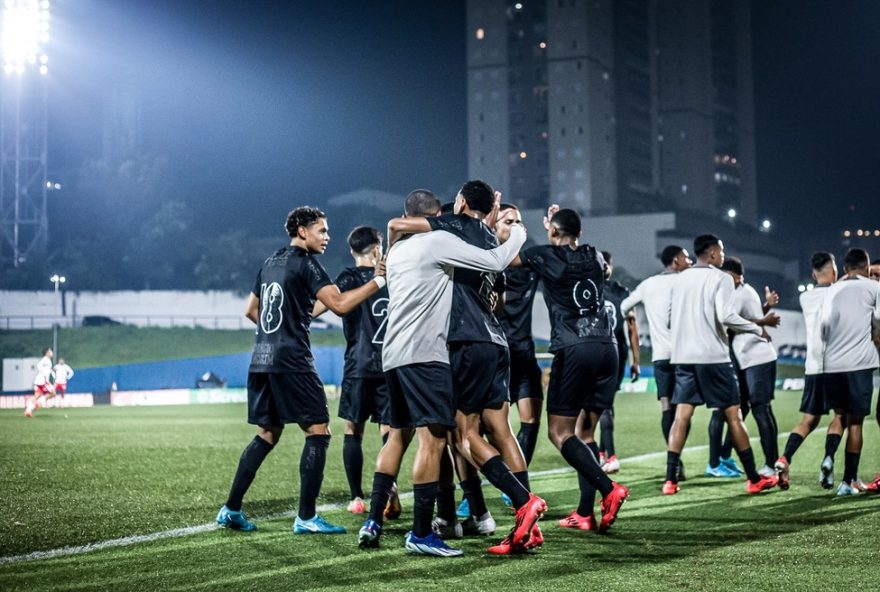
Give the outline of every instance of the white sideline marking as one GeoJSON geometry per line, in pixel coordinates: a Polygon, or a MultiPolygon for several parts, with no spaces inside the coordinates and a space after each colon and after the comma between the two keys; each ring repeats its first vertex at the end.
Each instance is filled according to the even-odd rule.
{"type": "MultiPolygon", "coordinates": [[[[189,536],[222,528],[213,522],[195,526],[168,530],[142,535],[135,535],[80,545],[64,547],[45,551],[37,551],[26,554],[0,557],[0,565],[10,564],[83,554],[101,550],[170,538],[189,536]]],[[[621,464],[628,464],[665,457],[665,451],[647,453],[620,459],[621,464]]],[[[560,468],[530,472],[530,478],[575,472],[570,466],[560,468]]],[[[295,517],[296,512],[292,510],[255,518],[261,521],[290,518],[295,517]]],[[[317,512],[335,511],[347,507],[347,503],[322,504],[316,508],[317,512]]],[[[695,452],[709,449],[708,444],[684,448],[683,453],[695,452]]],[[[399,495],[402,500],[413,497],[411,491],[399,495]]],[[[779,434],[779,438],[787,437],[789,432],[779,434]]],[[[819,428],[814,432],[821,432],[828,428],[819,428]]],[[[754,437],[751,441],[756,441],[760,438],[754,437]]],[[[489,485],[487,481],[483,483],[484,487],[489,485]]]]}

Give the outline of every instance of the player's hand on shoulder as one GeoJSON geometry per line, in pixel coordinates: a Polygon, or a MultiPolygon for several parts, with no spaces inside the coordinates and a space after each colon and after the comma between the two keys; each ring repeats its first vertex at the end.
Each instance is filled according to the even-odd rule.
{"type": "Polygon", "coordinates": [[[546,215],[543,220],[543,224],[545,229],[549,231],[552,218],[561,208],[558,204],[552,204],[548,209],[546,215]]]}
{"type": "Polygon", "coordinates": [[[378,276],[384,277],[386,274],[386,261],[383,256],[377,263],[374,269],[374,277],[380,277],[378,276]]]}

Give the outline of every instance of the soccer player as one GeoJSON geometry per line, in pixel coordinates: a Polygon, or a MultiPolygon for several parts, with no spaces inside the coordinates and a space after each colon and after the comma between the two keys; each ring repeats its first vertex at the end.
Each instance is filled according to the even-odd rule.
{"type": "MultiPolygon", "coordinates": [[[[382,369],[381,350],[384,338],[388,303],[388,288],[383,288],[343,318],[343,330],[346,340],[343,377],[338,415],[346,421],[343,448],[343,463],[350,489],[351,499],[347,511],[360,515],[366,511],[362,486],[363,455],[362,442],[365,424],[368,419],[380,424],[380,432],[383,439],[387,438],[389,420],[387,385],[382,369]]],[[[377,265],[382,258],[382,234],[374,228],[359,226],[350,233],[348,242],[355,265],[342,271],[334,281],[342,293],[371,282],[377,265]]]]}
{"type": "MultiPolygon", "coordinates": [[[[525,239],[523,227],[512,229],[510,239],[503,245],[489,250],[473,246],[447,232],[424,232],[396,241],[414,218],[416,228],[423,228],[426,220],[420,216],[439,212],[439,202],[431,192],[417,189],[406,198],[406,217],[389,221],[389,237],[391,245],[387,258],[389,273],[389,303],[387,329],[383,347],[383,365],[388,380],[392,431],[415,428],[419,446],[413,468],[414,512],[413,529],[406,535],[405,548],[409,553],[442,556],[461,556],[461,550],[448,547],[432,530],[433,507],[438,495],[442,455],[446,450],[448,432],[457,425],[453,394],[453,380],[447,343],[454,288],[452,276],[464,269],[482,272],[500,273],[515,256],[525,239]]],[[[391,450],[392,436],[378,458],[371,499],[370,517],[359,532],[360,547],[377,547],[381,531],[381,514],[399,468],[402,451],[396,446],[391,450]]],[[[534,520],[518,521],[515,530],[517,545],[527,543],[534,520]]]]}
{"type": "MultiPolygon", "coordinates": [[[[542,373],[537,361],[532,332],[532,310],[539,279],[534,271],[520,267],[511,267],[504,271],[505,283],[504,306],[498,317],[507,338],[510,355],[510,403],[516,404],[520,419],[520,427],[516,436],[527,465],[531,463],[539,433],[543,400],[542,373]]],[[[506,241],[513,225],[522,224],[521,212],[514,206],[502,203],[501,210],[508,213],[495,225],[499,241],[506,241]]]]}
{"type": "MultiPolygon", "coordinates": [[[[504,331],[494,314],[491,296],[498,284],[499,274],[458,268],[453,275],[453,298],[447,338],[456,409],[456,448],[470,463],[479,468],[492,484],[510,498],[516,513],[516,525],[510,535],[488,550],[494,554],[520,553],[528,542],[535,544],[543,538],[539,530],[532,527],[546,509],[546,503],[530,491],[526,462],[509,425],[509,385],[510,361],[504,331]],[[486,441],[481,432],[481,425],[491,437],[492,443],[486,441]]],[[[452,214],[422,219],[399,219],[388,226],[408,232],[445,231],[476,247],[490,250],[499,244],[493,228],[500,204],[496,203],[500,196],[485,182],[477,180],[465,183],[457,195],[452,214]]],[[[488,513],[484,506],[480,508],[474,493],[481,490],[479,478],[475,476],[462,482],[472,515],[480,517],[488,513]]]]}
{"type": "Polygon", "coordinates": [[[880,283],[868,280],[869,260],[867,252],[862,249],[852,248],[845,254],[844,265],[845,277],[828,288],[820,322],[820,334],[824,346],[823,369],[825,373],[825,387],[829,405],[837,412],[846,414],[845,423],[847,431],[844,473],[836,495],[852,495],[865,491],[865,486],[858,478],[858,469],[862,444],[862,428],[864,417],[870,413],[870,405],[873,392],[873,373],[880,364],[877,350],[872,340],[872,330],[880,326],[880,283]]]}
{"type": "MultiPolygon", "coordinates": [[[[675,405],[671,402],[675,385],[675,367],[670,364],[671,350],[671,335],[668,324],[668,319],[673,283],[678,273],[691,267],[692,261],[687,250],[677,245],[667,245],[661,253],[660,258],[664,267],[663,271],[642,281],[630,295],[621,304],[621,313],[628,316],[636,306],[642,305],[647,319],[651,338],[652,356],[658,399],[661,406],[661,429],[666,443],[669,439],[669,433],[675,417],[675,405]]],[[[680,462],[678,480],[685,480],[684,467],[680,462]]]]}
{"type": "MultiPolygon", "coordinates": [[[[803,415],[799,424],[792,429],[785,446],[783,454],[776,462],[774,466],[779,478],[780,489],[788,489],[790,485],[790,467],[794,455],[807,436],[817,427],[822,417],[829,411],[825,395],[823,365],[823,346],[821,341],[819,324],[828,288],[837,281],[838,271],[834,256],[826,252],[816,252],[811,257],[812,276],[816,284],[815,288],[801,293],[799,298],[804,317],[806,333],[806,353],[804,387],[800,409],[803,415]]],[[[833,459],[842,437],[843,428],[841,415],[835,414],[828,427],[825,444],[825,456],[821,464],[820,477],[820,485],[827,490],[833,486],[833,459]]]]}
{"type": "Polygon", "coordinates": [[[560,526],[605,532],[610,528],[629,493],[626,487],[611,481],[598,464],[598,448],[592,436],[601,411],[610,407],[616,387],[618,355],[609,317],[604,306],[605,261],[595,247],[586,244],[580,245],[581,220],[576,212],[554,204],[549,209],[544,221],[550,244],[530,248],[521,252],[514,265],[521,265],[537,273],[543,282],[551,321],[551,351],[554,355],[547,396],[548,435],[565,460],[578,472],[581,495],[581,505],[560,522],[560,526]],[[592,512],[597,488],[602,495],[602,519],[598,525],[592,512]],[[582,411],[586,414],[584,440],[576,434],[577,420],[582,411]]]}
{"type": "MultiPolygon", "coordinates": [[[[869,277],[873,280],[880,282],[880,259],[876,259],[872,261],[869,273],[869,277]]],[[[880,474],[878,474],[871,483],[867,485],[868,490],[872,492],[880,492],[880,474]]],[[[878,398],[875,416],[879,427],[880,425],[880,391],[878,391],[878,398]]],[[[874,342],[880,352],[880,330],[874,331],[874,342]]]]}
{"type": "Polygon", "coordinates": [[[65,394],[68,382],[74,375],[73,369],[68,365],[63,357],[59,357],[58,362],[53,369],[55,380],[55,395],[59,395],[63,398],[65,394]]]}
{"type": "MultiPolygon", "coordinates": [[[[621,388],[628,356],[627,333],[632,354],[631,375],[634,382],[640,375],[639,362],[640,357],[639,346],[639,336],[635,316],[631,314],[625,316],[621,310],[622,302],[631,294],[628,289],[616,281],[610,281],[613,272],[612,255],[607,251],[601,251],[606,263],[606,280],[604,290],[605,306],[609,315],[613,317],[612,324],[618,351],[617,390],[621,388]],[[623,331],[626,323],[627,330],[623,331]]],[[[603,411],[599,419],[600,435],[599,448],[600,464],[606,473],[611,474],[619,472],[620,464],[616,456],[614,444],[614,411],[613,406],[603,411]]]]}
{"type": "MultiPolygon", "coordinates": [[[[772,401],[775,396],[776,368],[777,352],[769,341],[750,333],[734,334],[731,343],[731,347],[742,377],[741,386],[745,387],[752,414],[757,424],[762,448],[765,458],[765,466],[758,472],[764,475],[775,474],[774,465],[778,456],[778,427],[772,408],[772,401]]],[[[721,269],[729,274],[734,281],[733,311],[737,314],[760,325],[767,310],[778,302],[778,295],[765,286],[766,305],[762,305],[760,297],[755,289],[744,280],[744,266],[739,258],[730,257],[725,259],[721,269]]],[[[774,315],[769,318],[775,326],[778,316],[774,315]]]]}
{"type": "Polygon", "coordinates": [[[732,308],[734,285],[732,278],[718,269],[724,262],[724,244],[716,235],[707,234],[696,237],[693,247],[698,263],[678,275],[673,285],[669,316],[672,348],[671,363],[676,366],[676,384],[672,402],[677,405],[675,418],[670,434],[667,456],[667,474],[662,493],[671,496],[679,491],[678,472],[681,451],[685,444],[695,406],[702,404],[723,410],[735,446],[748,478],[747,492],[753,494],[774,487],[777,482],[777,476],[763,477],[758,474],[747,431],[741,417],[739,405],[740,395],[735,372],[731,363],[726,328],[739,333],[748,332],[767,338],[766,331],[756,324],[737,315],[732,308]]]}
{"type": "Polygon", "coordinates": [[[48,347],[43,350],[43,355],[37,364],[37,373],[33,382],[34,391],[32,396],[27,400],[24,416],[28,418],[32,417],[34,411],[39,409],[45,397],[54,394],[54,387],[51,380],[52,370],[52,360],[54,353],[51,347],[48,347]]]}
{"type": "Polygon", "coordinates": [[[256,527],[241,510],[242,500],[264,459],[278,443],[286,424],[298,424],[306,436],[300,462],[300,500],[293,530],[296,534],[316,533],[325,534],[345,533],[345,529],[327,522],[316,513],[316,500],[320,491],[330,438],[328,406],[323,386],[315,368],[309,340],[309,328],[315,303],[319,301],[336,314],[346,315],[386,285],[382,267],[377,268],[372,279],[360,287],[342,293],[333,283],[316,257],[324,252],[330,239],[326,215],[318,209],[306,206],[290,211],[284,227],[291,239],[289,244],[266,259],[260,269],[247,303],[245,316],[257,325],[255,344],[248,375],[248,423],[258,425],[258,433],[242,454],[226,503],[220,510],[216,519],[219,525],[248,532],[256,527]]]}

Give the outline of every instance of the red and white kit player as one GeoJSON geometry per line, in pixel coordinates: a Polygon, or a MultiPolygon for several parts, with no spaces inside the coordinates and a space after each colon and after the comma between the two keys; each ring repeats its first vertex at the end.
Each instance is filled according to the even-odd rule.
{"type": "Polygon", "coordinates": [[[69,381],[74,375],[73,369],[68,365],[63,357],[59,357],[58,362],[53,368],[54,376],[55,394],[59,395],[63,398],[65,394],[67,385],[69,381]]]}
{"type": "Polygon", "coordinates": [[[52,367],[52,358],[54,354],[52,348],[46,348],[43,352],[43,356],[37,365],[37,373],[33,381],[34,391],[33,396],[27,401],[26,408],[24,415],[27,417],[32,417],[33,412],[40,407],[42,399],[47,396],[54,396],[54,386],[51,381],[52,367]]]}

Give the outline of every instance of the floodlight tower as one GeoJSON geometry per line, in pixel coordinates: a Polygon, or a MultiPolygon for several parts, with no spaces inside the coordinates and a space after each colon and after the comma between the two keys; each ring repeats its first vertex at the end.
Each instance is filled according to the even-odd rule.
{"type": "Polygon", "coordinates": [[[46,209],[47,185],[47,148],[48,56],[46,50],[49,42],[50,0],[2,0],[0,11],[0,50],[3,64],[2,81],[0,85],[0,259],[12,262],[16,267],[25,262],[30,254],[46,247],[48,235],[48,225],[46,209]]]}

